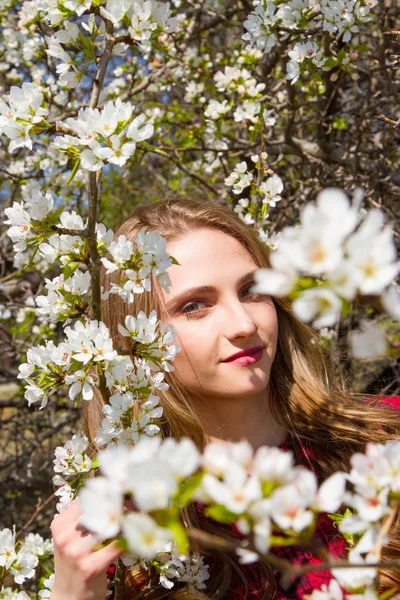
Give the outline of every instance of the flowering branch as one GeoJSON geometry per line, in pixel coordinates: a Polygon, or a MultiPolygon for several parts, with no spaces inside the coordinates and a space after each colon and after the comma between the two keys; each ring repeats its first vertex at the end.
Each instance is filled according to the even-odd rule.
{"type": "MultiPolygon", "coordinates": [[[[289,578],[302,576],[306,573],[324,571],[334,568],[339,568],[354,569],[355,565],[344,560],[339,560],[332,556],[331,559],[316,565],[305,564],[301,565],[295,565],[288,561],[272,553],[262,554],[253,544],[247,544],[245,549],[257,554],[260,561],[273,567],[282,572],[283,577],[289,578]]],[[[226,551],[233,552],[243,547],[239,541],[234,541],[218,535],[209,533],[203,530],[196,528],[192,528],[187,531],[189,539],[194,542],[199,543],[205,548],[213,548],[226,551]]],[[[388,561],[386,562],[374,562],[357,565],[357,568],[399,568],[400,561],[388,561]]]]}

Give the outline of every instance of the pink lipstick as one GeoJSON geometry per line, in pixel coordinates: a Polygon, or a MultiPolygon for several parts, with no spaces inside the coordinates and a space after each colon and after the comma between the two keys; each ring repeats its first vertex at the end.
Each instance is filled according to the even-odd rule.
{"type": "Polygon", "coordinates": [[[257,347],[253,347],[239,352],[232,355],[223,361],[222,362],[234,364],[238,366],[246,366],[258,362],[261,358],[263,354],[264,348],[259,346],[257,347]]]}

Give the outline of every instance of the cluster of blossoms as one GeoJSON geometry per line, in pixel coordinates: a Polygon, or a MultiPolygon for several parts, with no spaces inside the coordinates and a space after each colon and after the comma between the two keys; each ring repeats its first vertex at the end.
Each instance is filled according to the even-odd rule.
{"type": "Polygon", "coordinates": [[[265,163],[268,156],[264,151],[261,155],[252,155],[251,160],[255,165],[254,169],[250,169],[246,161],[238,163],[228,177],[225,178],[225,186],[232,186],[232,192],[236,195],[242,194],[244,189],[251,186],[249,197],[240,198],[234,209],[239,215],[242,220],[248,224],[253,224],[257,221],[261,225],[267,222],[268,208],[273,207],[281,200],[281,194],[283,190],[283,180],[275,173],[271,174],[271,170],[266,168],[265,163]],[[270,175],[260,182],[256,181],[257,177],[257,173],[264,176],[268,173],[270,175]],[[261,204],[261,210],[259,210],[259,204],[261,204]]]}
{"type": "Polygon", "coordinates": [[[44,224],[51,226],[51,222],[47,223],[49,215],[53,212],[54,200],[50,192],[43,194],[39,184],[33,181],[25,185],[21,186],[21,190],[23,201],[19,203],[14,201],[13,206],[5,209],[5,215],[9,218],[4,223],[10,226],[7,232],[14,244],[13,249],[15,253],[15,263],[18,268],[31,257],[27,251],[28,247],[36,242],[38,236],[42,231],[44,224]]]}
{"type": "Polygon", "coordinates": [[[295,466],[292,453],[269,447],[261,447],[254,453],[250,444],[246,440],[223,448],[217,443],[210,443],[204,451],[201,462],[204,472],[200,485],[194,493],[194,498],[208,506],[205,513],[218,520],[235,523],[240,532],[247,536],[252,531],[254,542],[254,550],[246,549],[247,541],[237,550],[242,563],[253,562],[259,558],[257,553],[264,554],[268,552],[273,531],[290,532],[296,536],[302,532],[312,533],[315,523],[314,515],[320,512],[336,512],[342,503],[346,478],[343,473],[337,473],[328,479],[318,488],[316,475],[303,467],[295,466]]]}
{"type": "Polygon", "coordinates": [[[159,34],[163,31],[169,33],[176,31],[178,24],[177,18],[171,16],[172,9],[169,2],[160,2],[156,0],[129,0],[123,4],[115,0],[107,0],[106,5],[101,7],[100,11],[103,16],[108,19],[116,26],[122,26],[122,21],[127,28],[128,33],[136,42],[140,42],[143,50],[145,51],[149,50],[151,38],[159,34]]]}
{"type": "Polygon", "coordinates": [[[215,120],[226,114],[231,110],[231,106],[226,99],[221,101],[215,100],[216,99],[211,99],[205,108],[204,115],[206,118],[215,120]]]}
{"type": "MultiPolygon", "coordinates": [[[[143,401],[140,401],[140,387],[135,395],[131,392],[113,394],[110,398],[109,403],[102,408],[103,420],[96,436],[96,444],[103,446],[118,442],[135,443],[142,437],[157,435],[160,431],[160,427],[154,422],[162,417],[163,410],[159,403],[158,395],[152,394],[143,401]]],[[[165,384],[162,380],[158,381],[150,376],[142,367],[138,367],[137,378],[142,386],[157,386],[157,389],[164,388],[165,384]]]]}
{"type": "MultiPolygon", "coordinates": [[[[171,16],[171,7],[169,2],[160,2],[156,0],[130,0],[122,4],[115,0],[109,0],[99,8],[102,16],[112,22],[116,29],[119,28],[129,35],[135,42],[139,42],[143,51],[148,51],[151,39],[163,31],[169,33],[176,30],[178,25],[178,20],[171,16]]],[[[23,4],[21,9],[19,26],[26,26],[36,17],[44,20],[51,26],[55,26],[74,15],[81,16],[92,7],[92,0],[66,0],[57,3],[52,0],[26,0],[23,4]]]]}
{"type": "Polygon", "coordinates": [[[90,471],[92,467],[92,462],[85,452],[88,448],[89,442],[88,438],[84,435],[74,434],[75,435],[62,446],[57,447],[55,451],[54,467],[54,471],[59,474],[68,475],[68,476],[90,471]]]}
{"type": "MultiPolygon", "coordinates": [[[[33,263],[37,266],[43,264],[43,270],[48,269],[50,265],[57,261],[64,267],[73,262],[75,270],[80,263],[85,263],[88,257],[88,251],[86,241],[82,238],[86,225],[81,216],[74,211],[65,211],[63,205],[55,208],[56,200],[49,191],[43,193],[37,181],[33,181],[21,187],[23,202],[14,202],[12,207],[4,209],[8,219],[4,222],[10,226],[7,232],[13,243],[13,248],[15,255],[14,263],[17,268],[21,268],[29,263],[33,263]],[[72,233],[54,233],[61,229],[72,233]]],[[[105,251],[107,243],[111,242],[113,235],[112,231],[108,230],[101,224],[97,224],[96,228],[97,240],[100,253],[105,251]]],[[[53,286],[49,283],[49,290],[57,287],[59,283],[55,280],[53,286]]],[[[68,283],[78,288],[82,286],[68,283]]]]}
{"type": "MultiPolygon", "coordinates": [[[[87,308],[91,282],[90,272],[82,270],[89,257],[85,233],[87,223],[74,211],[65,211],[63,207],[54,208],[55,200],[50,192],[43,193],[37,181],[22,186],[23,202],[14,202],[12,207],[4,209],[8,219],[4,222],[10,226],[7,232],[12,241],[15,254],[15,265],[20,268],[29,263],[44,261],[45,271],[52,263],[60,262],[64,273],[51,280],[46,279],[47,295],[41,295],[36,298],[38,314],[49,317],[53,321],[82,316],[87,308]],[[54,233],[61,229],[67,233],[54,233]]],[[[100,255],[110,253],[110,259],[103,256],[102,261],[108,273],[123,269],[125,276],[113,284],[109,292],[118,294],[129,302],[133,302],[134,294],[151,290],[151,276],[158,278],[162,287],[168,291],[170,283],[169,277],[166,271],[173,260],[166,252],[166,241],[156,232],[148,232],[140,231],[133,243],[122,236],[113,242],[113,232],[100,223],[96,225],[97,248],[100,255]]]]}
{"type": "MultiPolygon", "coordinates": [[[[56,58],[61,61],[56,68],[56,72],[59,76],[58,83],[68,88],[74,88],[79,85],[90,66],[90,60],[95,54],[95,44],[102,43],[105,32],[105,25],[102,21],[98,28],[93,13],[87,22],[82,21],[81,25],[84,31],[81,33],[78,26],[75,22],[64,21],[63,28],[58,31],[53,35],[47,38],[48,47],[46,51],[48,56],[56,58]],[[69,49],[68,53],[62,46],[67,45],[69,49]]],[[[125,53],[127,45],[119,42],[114,48],[112,53],[116,54],[125,53]]],[[[79,16],[80,9],[84,9],[82,5],[76,8],[79,16]]]]}
{"type": "Polygon", "coordinates": [[[94,320],[84,323],[77,321],[73,327],[65,327],[66,340],[57,345],[50,340],[43,346],[37,346],[28,350],[26,363],[22,363],[19,367],[18,378],[24,379],[27,385],[25,392],[25,397],[30,405],[35,402],[41,401],[41,408],[47,405],[49,396],[55,393],[59,387],[65,384],[69,385],[69,399],[74,400],[81,397],[85,400],[93,398],[93,389],[95,382],[91,375],[94,365],[102,372],[110,371],[117,366],[123,357],[119,357],[113,347],[108,328],[101,322],[94,320]]]}
{"type": "MultiPolygon", "coordinates": [[[[112,283],[111,289],[102,296],[104,300],[108,293],[117,294],[128,302],[133,302],[134,294],[151,290],[151,276],[158,278],[162,287],[168,291],[170,283],[169,276],[166,270],[172,263],[172,259],[166,252],[166,241],[156,232],[139,232],[134,243],[121,236],[113,242],[113,230],[107,230],[103,224],[96,224],[97,243],[99,254],[109,253],[110,258],[102,257],[102,262],[108,274],[118,270],[124,270],[124,275],[112,283]]],[[[50,263],[59,259],[69,276],[61,275],[52,280],[46,280],[47,295],[36,298],[40,314],[48,314],[53,321],[69,317],[79,317],[87,306],[87,297],[90,287],[90,273],[79,270],[78,265],[86,261],[88,254],[87,244],[83,238],[77,235],[63,234],[54,234],[39,245],[39,252],[50,263]]],[[[84,230],[85,225],[80,217],[74,213],[70,214],[64,211],[60,217],[60,223],[64,228],[79,231],[84,230]]]]}
{"type": "Polygon", "coordinates": [[[293,300],[292,307],[297,316],[305,322],[311,322],[315,328],[330,327],[338,321],[343,307],[360,295],[380,296],[387,312],[398,319],[400,298],[391,283],[400,271],[391,225],[385,225],[383,213],[376,209],[366,212],[359,211],[359,200],[351,204],[345,193],[335,189],[327,189],[320,193],[315,204],[309,204],[302,212],[300,226],[285,228],[282,233],[282,243],[270,258],[271,268],[259,270],[256,274],[255,292],[277,296],[287,296],[293,300]]]}
{"type": "Polygon", "coordinates": [[[92,461],[86,452],[89,445],[89,440],[85,435],[76,434],[62,446],[57,447],[55,451],[54,470],[56,474],[53,478],[53,484],[59,487],[56,492],[58,498],[57,509],[60,513],[68,507],[75,495],[76,486],[79,482],[81,474],[88,474],[95,465],[95,461],[92,461]]]}
{"type": "MultiPolygon", "coordinates": [[[[268,126],[274,125],[276,121],[276,117],[274,111],[265,109],[264,105],[260,102],[261,93],[265,88],[265,83],[257,83],[256,79],[248,69],[235,66],[225,66],[224,71],[218,71],[214,77],[217,92],[227,94],[232,97],[234,93],[238,98],[238,104],[233,113],[233,119],[235,123],[244,123],[249,124],[249,131],[253,131],[255,126],[262,122],[268,126]]],[[[204,115],[209,120],[214,121],[227,114],[234,106],[233,100],[224,99],[220,101],[213,98],[209,102],[205,110],[204,115]]]]}
{"type": "Polygon", "coordinates": [[[223,71],[218,71],[214,77],[215,84],[218,91],[231,94],[236,93],[242,96],[247,96],[251,98],[257,97],[265,88],[265,83],[258,83],[252,74],[248,69],[228,66],[227,65],[223,71]]]}
{"type": "MultiPolygon", "coordinates": [[[[317,476],[303,466],[295,466],[292,453],[269,447],[261,447],[255,453],[247,441],[222,446],[218,443],[209,443],[201,456],[192,441],[184,438],[178,442],[171,438],[163,442],[158,438],[143,438],[132,448],[119,445],[101,452],[98,457],[102,476],[86,482],[79,494],[83,508],[82,524],[101,538],[122,536],[135,559],[158,563],[168,543],[170,550],[187,555],[187,534],[179,523],[179,511],[190,502],[197,501],[205,505],[206,514],[218,521],[234,524],[244,536],[252,533],[253,547],[248,547],[248,540],[243,540],[237,551],[241,563],[250,563],[259,560],[259,556],[268,553],[272,541],[289,534],[301,543],[302,536],[310,537],[315,529],[317,515],[322,512],[334,513],[347,504],[353,510],[341,520],[340,530],[358,534],[358,544],[350,551],[349,560],[355,565],[371,560],[372,554],[379,551],[379,532],[385,519],[398,506],[400,473],[400,441],[392,441],[385,445],[369,445],[365,454],[353,455],[351,473],[336,472],[318,487],[317,476]],[[123,500],[128,497],[138,512],[128,513],[123,509],[123,500]],[[346,490],[351,485],[354,491],[346,490]]],[[[347,590],[371,587],[377,569],[346,569],[334,568],[332,572],[336,580],[347,590]]]]}
{"type": "MultiPolygon", "coordinates": [[[[190,553],[189,556],[176,554],[172,552],[167,552],[157,558],[160,566],[160,583],[164,588],[171,589],[176,581],[183,583],[187,583],[189,591],[205,589],[206,585],[205,583],[209,578],[209,569],[208,565],[204,564],[204,559],[198,552],[190,553]]],[[[172,546],[170,543],[167,547],[172,546]]]]}
{"type": "Polygon", "coordinates": [[[179,527],[173,512],[164,521],[165,525],[159,524],[162,514],[167,517],[172,496],[178,505],[184,505],[185,497],[179,497],[179,492],[182,488],[181,483],[196,472],[200,463],[200,455],[192,441],[185,439],[178,442],[171,437],[163,442],[159,437],[144,437],[132,448],[124,446],[109,447],[98,455],[102,476],[87,480],[79,495],[83,511],[82,524],[103,539],[117,536],[122,532],[127,541],[129,551],[139,558],[152,559],[165,550],[165,544],[172,541],[178,542],[174,547],[181,553],[186,554],[187,542],[182,543],[183,527],[179,527]],[[123,505],[125,497],[130,497],[138,510],[154,514],[134,513],[126,513],[123,505]],[[170,522],[171,529],[167,528],[170,522]]]}
{"type": "Polygon", "coordinates": [[[308,41],[305,43],[297,42],[292,50],[288,52],[290,59],[287,64],[287,79],[291,80],[292,85],[300,78],[301,71],[301,65],[304,67],[308,67],[310,62],[317,67],[321,67],[325,64],[326,60],[323,54],[323,48],[313,41],[308,41]]]}
{"type": "Polygon", "coordinates": [[[83,272],[77,269],[70,278],[65,279],[63,273],[52,280],[46,279],[45,287],[47,291],[47,295],[40,295],[36,297],[37,314],[48,316],[50,320],[54,321],[63,320],[74,316],[79,317],[85,312],[88,306],[88,301],[87,296],[90,289],[91,279],[90,271],[83,272]]]}
{"type": "MultiPolygon", "coordinates": [[[[17,540],[14,532],[7,528],[0,531],[0,567],[6,571],[13,577],[16,584],[23,584],[26,580],[34,577],[39,562],[43,562],[49,558],[53,553],[53,549],[51,540],[45,540],[40,535],[32,533],[28,534],[23,541],[17,540]]],[[[3,588],[0,593],[0,598],[7,597],[6,593],[13,594],[10,588],[3,588]]],[[[21,595],[20,600],[24,600],[29,597],[23,592],[19,592],[21,595]]]]}
{"type": "Polygon", "coordinates": [[[125,318],[125,327],[119,324],[118,329],[122,336],[130,338],[135,344],[135,353],[138,358],[145,360],[148,367],[152,370],[158,371],[162,368],[163,370],[169,372],[174,370],[168,361],[173,361],[180,348],[179,346],[173,343],[176,335],[173,325],[166,325],[158,320],[156,311],[154,309],[148,317],[141,310],[136,317],[129,315],[125,318]]]}
{"type": "Polygon", "coordinates": [[[25,147],[32,151],[33,146],[32,137],[33,133],[38,133],[45,117],[48,115],[48,109],[44,102],[43,94],[35,84],[29,83],[23,83],[21,87],[12,86],[9,95],[4,96],[4,100],[0,98],[0,135],[5,134],[10,140],[9,149],[10,153],[19,148],[25,147]]]}
{"type": "MultiPolygon", "coordinates": [[[[265,110],[262,104],[258,101],[245,99],[234,111],[233,116],[235,122],[246,122],[258,124],[262,118],[265,124],[270,126],[275,124],[276,120],[275,114],[273,110],[265,110]]],[[[231,110],[232,106],[226,99],[221,101],[211,99],[205,108],[204,115],[207,119],[216,120],[225,115],[231,110]]],[[[255,128],[250,125],[249,130],[251,131],[255,128]]]]}
{"type": "MultiPolygon", "coordinates": [[[[114,349],[109,330],[104,323],[96,320],[89,320],[84,323],[78,320],[74,326],[65,328],[65,340],[56,346],[53,341],[49,341],[43,346],[37,346],[28,350],[26,363],[20,364],[18,377],[27,383],[25,397],[30,405],[41,400],[41,408],[46,406],[49,396],[55,393],[64,384],[69,386],[69,398],[73,400],[78,399],[89,400],[93,398],[96,376],[104,374],[107,386],[111,390],[116,387],[124,391],[129,385],[139,388],[144,384],[136,378],[134,364],[129,356],[122,356],[114,349]]],[[[145,334],[142,341],[137,341],[134,354],[140,362],[145,360],[148,368],[157,372],[161,370],[172,371],[174,367],[167,361],[173,361],[180,347],[172,343],[176,334],[171,326],[158,322],[156,314],[152,313],[148,320],[142,312],[136,320],[128,315],[123,334],[138,340],[145,334]]]]}
{"type": "Polygon", "coordinates": [[[106,162],[120,166],[124,165],[129,158],[133,156],[136,149],[136,144],[145,140],[153,135],[153,125],[146,122],[145,114],[133,118],[134,107],[129,103],[119,100],[107,102],[102,110],[89,108],[80,108],[77,118],[68,118],[60,125],[68,128],[72,133],[57,137],[51,145],[78,161],[82,168],[92,171],[97,171],[103,167],[106,162]]]}
{"type": "Polygon", "coordinates": [[[108,245],[108,250],[112,260],[105,258],[101,259],[107,274],[121,270],[125,272],[118,282],[113,282],[110,292],[117,294],[131,304],[134,300],[134,294],[141,293],[151,290],[151,281],[150,276],[157,277],[164,290],[168,291],[171,284],[167,270],[174,260],[166,251],[166,240],[157,232],[145,232],[141,230],[136,237],[134,244],[123,235],[108,245]]]}
{"type": "Polygon", "coordinates": [[[164,391],[169,388],[164,379],[164,374],[160,369],[168,372],[173,370],[173,366],[167,361],[173,361],[179,350],[179,346],[173,343],[176,335],[172,326],[158,322],[155,310],[148,317],[141,311],[136,318],[128,314],[125,320],[125,328],[120,323],[118,328],[121,335],[130,338],[135,346],[135,356],[134,360],[135,370],[130,373],[128,383],[114,380],[113,387],[119,391],[111,396],[108,404],[103,407],[103,419],[100,428],[97,433],[96,442],[99,447],[118,442],[135,443],[143,436],[152,436],[160,433],[160,428],[155,421],[161,418],[163,412],[156,394],[157,390],[164,391]]]}
{"type": "MultiPolygon", "coordinates": [[[[336,35],[342,36],[343,42],[349,42],[353,34],[359,32],[359,25],[371,19],[371,9],[376,5],[378,0],[337,0],[322,0],[318,2],[311,0],[306,0],[299,2],[292,0],[281,2],[274,0],[261,0],[249,15],[244,23],[245,33],[241,38],[253,46],[268,54],[279,43],[285,41],[288,37],[288,29],[295,33],[297,29],[303,30],[311,27],[321,37],[322,32],[329,32],[336,35]]],[[[323,45],[310,38],[303,42],[297,42],[292,50],[288,52],[290,59],[287,64],[287,77],[294,84],[300,76],[301,66],[308,68],[311,64],[318,68],[332,69],[338,62],[324,55],[323,45]]],[[[340,63],[344,57],[338,57],[340,63]]]]}
{"type": "MultiPolygon", "coordinates": [[[[352,491],[345,494],[344,501],[350,507],[352,514],[344,517],[339,524],[339,528],[342,533],[353,535],[356,543],[349,553],[349,559],[351,563],[358,564],[380,562],[380,551],[383,544],[388,543],[384,535],[379,542],[384,522],[397,510],[400,491],[400,462],[399,441],[392,441],[385,445],[379,444],[367,444],[366,453],[355,453],[351,459],[351,471],[347,478],[352,485],[352,491]]],[[[363,585],[372,586],[377,575],[377,568],[367,568],[347,570],[338,568],[332,571],[335,577],[344,588],[351,590],[355,590],[363,585]]]]}
{"type": "Polygon", "coordinates": [[[247,162],[243,161],[236,164],[235,168],[225,180],[225,185],[229,186],[233,186],[231,191],[235,194],[241,194],[246,187],[250,186],[253,180],[253,172],[248,171],[248,167],[247,162]]]}
{"type": "Polygon", "coordinates": [[[167,589],[172,589],[176,582],[187,584],[189,592],[206,589],[206,582],[210,578],[209,570],[209,566],[204,563],[204,559],[202,555],[196,552],[190,553],[186,555],[174,551],[172,543],[168,542],[165,546],[164,552],[160,554],[153,560],[138,560],[129,555],[122,556],[122,560],[126,566],[133,566],[148,571],[153,568],[160,578],[155,582],[167,589]]]}

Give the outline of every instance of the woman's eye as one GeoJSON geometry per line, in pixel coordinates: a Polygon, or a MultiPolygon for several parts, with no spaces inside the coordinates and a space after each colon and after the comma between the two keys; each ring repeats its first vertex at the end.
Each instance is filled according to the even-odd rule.
{"type": "Polygon", "coordinates": [[[250,291],[255,284],[256,283],[252,282],[244,288],[243,292],[248,292],[248,295],[251,296],[257,297],[259,295],[250,291]]]}
{"type": "Polygon", "coordinates": [[[204,303],[201,301],[192,301],[183,307],[180,312],[184,314],[188,314],[194,312],[198,312],[200,311],[195,309],[190,310],[191,308],[192,307],[204,303]]]}
{"type": "Polygon", "coordinates": [[[252,286],[253,286],[253,284],[249,284],[251,285],[246,286],[243,291],[244,292],[242,293],[247,292],[250,294],[248,295],[252,295],[250,291],[252,286]]]}
{"type": "MultiPolygon", "coordinates": [[[[185,314],[188,315],[194,313],[201,313],[203,309],[196,308],[199,304],[203,304],[206,302],[204,301],[191,301],[191,302],[185,305],[180,311],[181,314],[185,314]]],[[[246,296],[248,296],[253,297],[251,296],[257,297],[258,295],[251,292],[251,288],[254,286],[254,282],[252,282],[246,286],[242,291],[242,294],[246,292],[247,292],[246,296]]]]}

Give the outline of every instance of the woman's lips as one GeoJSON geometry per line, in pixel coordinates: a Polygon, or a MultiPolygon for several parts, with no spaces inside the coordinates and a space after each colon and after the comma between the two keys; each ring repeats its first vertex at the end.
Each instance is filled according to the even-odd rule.
{"type": "Polygon", "coordinates": [[[264,352],[264,348],[259,348],[235,359],[223,361],[228,364],[233,364],[237,366],[246,366],[258,362],[261,358],[264,352]]]}

